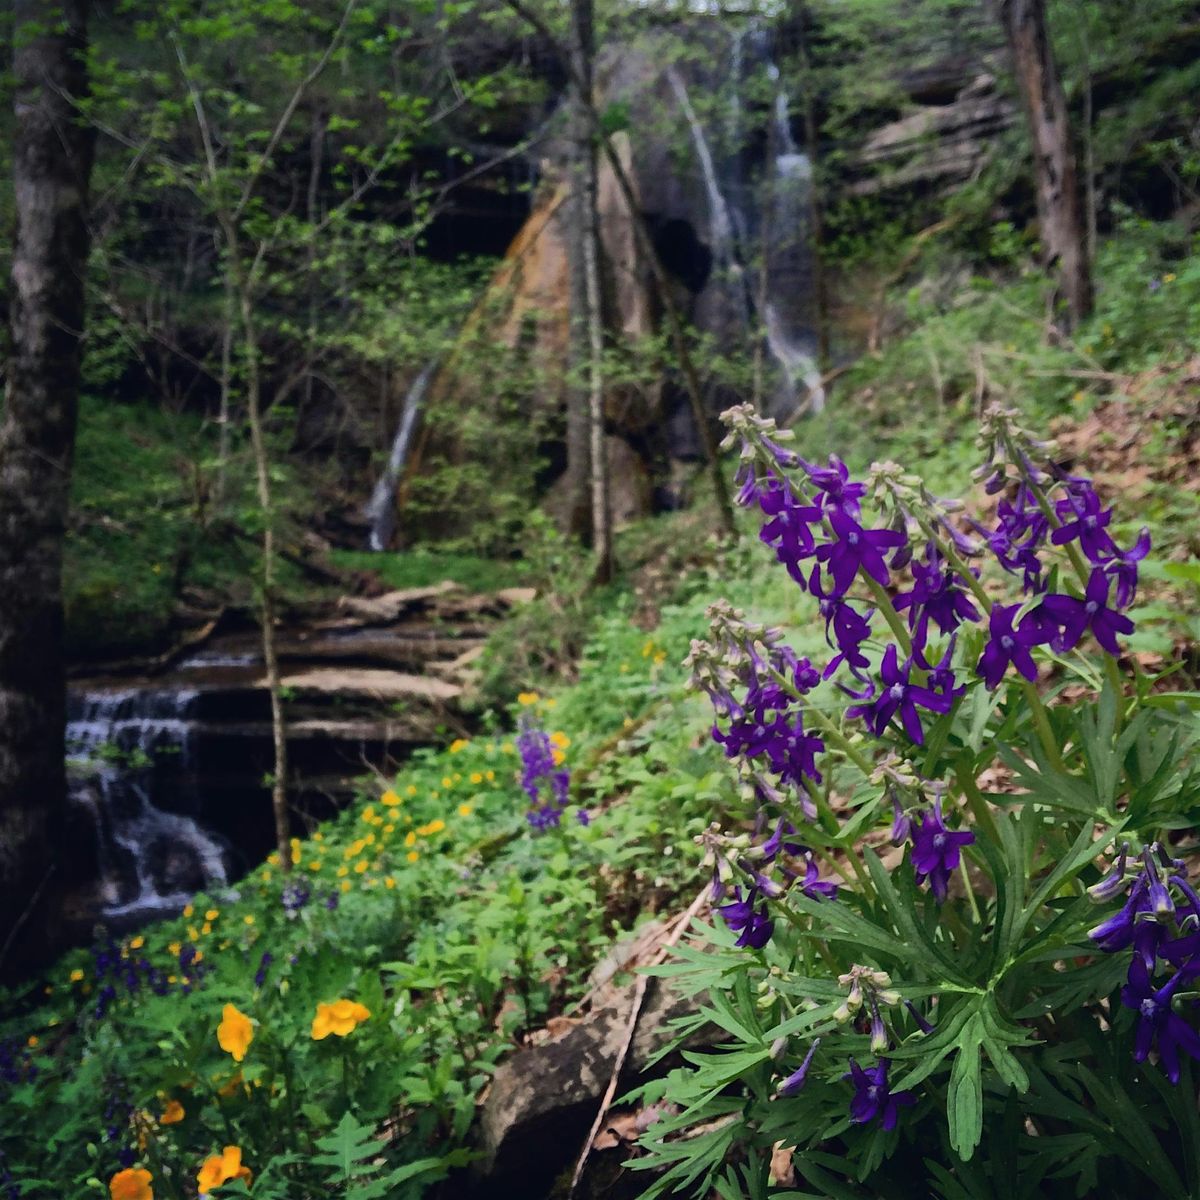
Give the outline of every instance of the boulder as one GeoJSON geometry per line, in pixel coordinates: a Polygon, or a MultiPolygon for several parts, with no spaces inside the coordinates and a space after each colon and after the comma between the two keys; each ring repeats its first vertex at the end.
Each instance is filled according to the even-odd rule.
{"type": "MultiPolygon", "coordinates": [[[[613,1064],[624,1040],[635,984],[618,989],[604,988],[605,997],[586,1017],[576,1022],[562,1019],[552,1024],[550,1038],[517,1052],[498,1067],[480,1114],[476,1136],[482,1157],[474,1167],[474,1177],[454,1193],[473,1200],[527,1199],[557,1194],[556,1180],[572,1171],[608,1085],[613,1064]]],[[[650,1060],[675,1039],[671,1021],[692,1011],[693,1003],[671,992],[660,980],[651,980],[618,1085],[618,1097],[650,1073],[660,1076],[679,1063],[671,1054],[650,1068],[650,1060]]],[[[604,1196],[623,1194],[609,1163],[605,1163],[604,1196]]],[[[639,1179],[631,1196],[644,1189],[646,1179],[639,1179]]]]}

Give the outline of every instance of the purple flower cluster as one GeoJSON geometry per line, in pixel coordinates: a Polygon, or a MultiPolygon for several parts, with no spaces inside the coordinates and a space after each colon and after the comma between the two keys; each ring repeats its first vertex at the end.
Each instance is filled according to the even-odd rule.
{"type": "MultiPolygon", "coordinates": [[[[1200,1035],[1175,1009],[1175,997],[1180,988],[1187,990],[1200,975],[1200,898],[1182,873],[1184,862],[1170,858],[1163,848],[1156,846],[1143,850],[1121,909],[1091,930],[1088,935],[1105,953],[1133,950],[1126,983],[1121,993],[1122,1004],[1137,1014],[1134,1059],[1143,1063],[1155,1046],[1170,1083],[1177,1084],[1180,1076],[1179,1050],[1200,1061],[1200,1035]]],[[[1094,899],[1111,899],[1126,888],[1128,853],[1123,849],[1111,874],[1090,890],[1094,899]]]]}
{"type": "Polygon", "coordinates": [[[286,883],[281,890],[281,903],[287,918],[295,919],[303,908],[309,903],[311,896],[310,890],[303,881],[293,880],[286,883]]]}
{"type": "MultiPolygon", "coordinates": [[[[166,995],[170,989],[167,973],[150,963],[145,956],[124,955],[115,941],[110,936],[105,943],[93,946],[91,952],[93,960],[92,977],[97,989],[93,1012],[96,1018],[101,1018],[122,993],[132,997],[145,987],[157,995],[166,995]]],[[[195,948],[183,947],[194,955],[195,948]]]]}
{"type": "Polygon", "coordinates": [[[949,878],[959,866],[962,848],[975,842],[975,834],[970,830],[950,831],[943,820],[940,792],[936,797],[932,809],[923,809],[906,816],[901,810],[898,801],[894,796],[895,816],[892,831],[892,840],[898,844],[911,836],[912,842],[911,858],[917,885],[928,883],[936,899],[940,904],[947,898],[949,878]]]}
{"type": "Polygon", "coordinates": [[[33,1080],[38,1075],[38,1068],[35,1064],[26,1042],[16,1037],[0,1040],[0,1082],[15,1086],[25,1080],[33,1080]]]}
{"type": "Polygon", "coordinates": [[[878,1120],[883,1131],[891,1131],[897,1125],[899,1107],[913,1105],[917,1100],[911,1091],[892,1092],[888,1082],[889,1060],[881,1057],[873,1068],[862,1068],[851,1058],[849,1072],[843,1077],[852,1080],[855,1090],[850,1109],[852,1120],[859,1125],[878,1120]]]}
{"type": "Polygon", "coordinates": [[[558,826],[569,797],[570,771],[555,762],[554,748],[549,735],[525,715],[522,719],[516,743],[522,766],[521,784],[529,799],[531,807],[526,815],[530,826],[537,831],[558,826]]]}

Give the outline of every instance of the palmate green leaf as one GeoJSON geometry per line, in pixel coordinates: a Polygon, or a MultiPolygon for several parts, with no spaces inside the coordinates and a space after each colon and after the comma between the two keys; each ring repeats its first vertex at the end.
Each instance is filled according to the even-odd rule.
{"type": "Polygon", "coordinates": [[[1032,745],[1029,750],[1035,757],[1036,765],[1032,767],[1010,745],[999,744],[999,753],[1006,765],[1012,769],[1017,783],[1029,793],[1028,797],[1006,795],[1000,798],[1008,803],[1032,799],[1049,807],[1077,813],[1093,819],[1109,819],[1113,815],[1101,812],[1092,788],[1084,781],[1054,769],[1044,760],[1038,747],[1032,745]]]}
{"type": "Polygon", "coordinates": [[[981,1138],[983,1119],[983,1102],[981,1068],[981,1048],[985,1034],[983,1015],[977,1012],[970,1017],[959,1036],[957,1050],[951,1070],[947,1096],[947,1116],[951,1146],[963,1161],[970,1160],[981,1138]]]}
{"type": "Polygon", "coordinates": [[[806,935],[826,941],[848,942],[862,950],[873,951],[886,960],[900,962],[914,962],[921,956],[921,946],[899,940],[893,931],[882,928],[873,921],[857,912],[841,900],[834,902],[813,900],[794,888],[781,902],[780,906],[804,913],[814,918],[812,931],[805,931],[806,935]]]}
{"type": "Polygon", "coordinates": [[[926,967],[935,965],[945,979],[959,983],[966,982],[958,967],[945,949],[930,937],[926,928],[918,924],[913,903],[915,892],[903,898],[872,848],[864,847],[862,855],[885,911],[895,920],[897,936],[911,952],[923,951],[931,961],[926,967]]]}

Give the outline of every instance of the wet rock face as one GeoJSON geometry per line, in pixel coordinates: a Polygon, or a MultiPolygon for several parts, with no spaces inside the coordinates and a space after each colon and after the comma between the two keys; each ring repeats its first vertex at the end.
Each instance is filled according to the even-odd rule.
{"type": "MultiPolygon", "coordinates": [[[[552,1040],[523,1049],[505,1061],[496,1072],[476,1130],[481,1157],[472,1177],[457,1181],[453,1194],[467,1200],[534,1200],[559,1194],[561,1177],[569,1178],[609,1082],[613,1064],[625,1037],[633,990],[633,984],[612,996],[612,1000],[552,1040]]],[[[640,1081],[651,1058],[674,1039],[670,1021],[690,1011],[692,1005],[652,980],[617,1088],[617,1097],[640,1081]]],[[[648,1181],[617,1168],[614,1159],[623,1152],[594,1151],[578,1196],[636,1196],[648,1181]]],[[[677,1064],[670,1055],[652,1069],[655,1076],[664,1074],[677,1064]]]]}

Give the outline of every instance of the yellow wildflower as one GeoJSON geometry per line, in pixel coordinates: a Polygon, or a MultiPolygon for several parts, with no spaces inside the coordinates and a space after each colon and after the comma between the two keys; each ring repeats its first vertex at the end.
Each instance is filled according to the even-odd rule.
{"type": "Polygon", "coordinates": [[[272,865],[279,865],[280,859],[278,852],[271,852],[267,858],[267,862],[272,865]]]}
{"type": "Polygon", "coordinates": [[[344,879],[340,885],[340,890],[344,893],[350,891],[352,884],[348,879],[344,879]]]}
{"type": "Polygon", "coordinates": [[[393,807],[402,803],[401,797],[394,791],[389,789],[380,798],[383,805],[389,807],[393,807]]]}
{"type": "Polygon", "coordinates": [[[212,933],[212,922],[206,921],[202,926],[200,931],[202,935],[206,936],[212,933]]]}
{"type": "Polygon", "coordinates": [[[373,832],[364,840],[366,846],[374,845],[376,841],[376,836],[373,832]]]}
{"type": "Polygon", "coordinates": [[[441,783],[442,787],[448,790],[453,786],[453,780],[448,776],[443,776],[441,783]]]}
{"type": "Polygon", "coordinates": [[[203,951],[197,949],[194,953],[192,957],[192,962],[198,962],[202,960],[204,956],[203,951]]]}
{"type": "Polygon", "coordinates": [[[311,872],[319,872],[322,866],[322,862],[319,860],[313,860],[309,862],[308,867],[311,872]]]}
{"type": "Polygon", "coordinates": [[[194,906],[189,903],[183,908],[182,915],[184,919],[190,919],[194,913],[194,906]]]}
{"type": "Polygon", "coordinates": [[[220,915],[218,909],[208,909],[205,914],[205,920],[209,922],[217,920],[220,915]]]}
{"type": "Polygon", "coordinates": [[[414,785],[410,784],[405,789],[407,797],[415,797],[418,793],[418,788],[414,785]]]}
{"type": "Polygon", "coordinates": [[[255,917],[251,914],[247,914],[243,918],[244,925],[251,926],[255,924],[255,917]]]}
{"type": "Polygon", "coordinates": [[[346,877],[349,873],[349,866],[343,863],[338,869],[336,873],[337,877],[342,878],[346,877]]]}
{"type": "Polygon", "coordinates": [[[30,1035],[27,1041],[27,1046],[32,1049],[37,1047],[41,1040],[35,1035],[30,1035]]]}
{"type": "Polygon", "coordinates": [[[417,835],[415,831],[410,830],[405,836],[404,843],[405,847],[411,847],[415,845],[417,835]]]}
{"type": "Polygon", "coordinates": [[[358,874],[364,874],[368,868],[368,863],[366,859],[361,859],[355,863],[354,871],[358,874]]]}
{"type": "Polygon", "coordinates": [[[454,740],[449,747],[449,753],[457,753],[464,749],[469,745],[469,741],[466,739],[460,738],[454,740]]]}
{"type": "Polygon", "coordinates": [[[177,957],[181,951],[182,947],[181,943],[178,941],[174,941],[168,944],[168,950],[171,955],[177,957]]]}
{"type": "Polygon", "coordinates": [[[501,751],[506,754],[513,754],[515,750],[514,744],[510,741],[502,744],[501,751]]]}
{"type": "Polygon", "coordinates": [[[653,640],[647,640],[642,647],[642,657],[650,657],[654,650],[654,644],[653,640]]]}
{"type": "Polygon", "coordinates": [[[190,925],[187,930],[189,940],[196,941],[200,936],[200,932],[194,925],[190,925]]]}
{"type": "Polygon", "coordinates": [[[313,836],[313,840],[319,843],[324,841],[324,834],[318,830],[313,836]]]}
{"type": "Polygon", "coordinates": [[[386,887],[390,890],[395,888],[396,882],[394,878],[390,876],[387,876],[384,881],[386,887]]]}
{"type": "Polygon", "coordinates": [[[69,978],[71,982],[80,982],[84,977],[83,969],[77,968],[72,970],[69,978]]]}
{"type": "Polygon", "coordinates": [[[665,651],[660,651],[654,655],[653,661],[655,666],[661,666],[666,661],[667,655],[665,651]]]}
{"type": "Polygon", "coordinates": [[[235,1062],[242,1063],[254,1035],[253,1025],[250,1019],[233,1005],[228,1003],[223,1007],[222,1020],[217,1029],[217,1039],[221,1048],[231,1054],[235,1062]]]}
{"type": "Polygon", "coordinates": [[[313,1040],[322,1040],[332,1034],[343,1037],[353,1031],[358,1025],[370,1017],[370,1013],[361,1003],[345,999],[339,999],[329,1003],[318,1003],[316,1015],[313,1020],[311,1034],[313,1040]]]}
{"type": "Polygon", "coordinates": [[[149,1171],[139,1168],[126,1168],[115,1173],[110,1180],[110,1200],[153,1200],[152,1177],[149,1171]]]}
{"type": "Polygon", "coordinates": [[[537,703],[540,697],[536,691],[522,692],[518,694],[517,699],[518,704],[524,706],[532,705],[537,703]]]}
{"type": "Polygon", "coordinates": [[[1174,272],[1169,272],[1163,275],[1162,279],[1164,283],[1170,283],[1175,281],[1177,277],[1174,272]]]}
{"type": "Polygon", "coordinates": [[[436,818],[427,824],[426,829],[427,833],[432,834],[436,834],[445,830],[446,826],[444,820],[436,818]]]}
{"type": "Polygon", "coordinates": [[[361,816],[362,820],[369,823],[374,819],[375,813],[373,806],[368,806],[363,812],[361,816]]]}
{"type": "Polygon", "coordinates": [[[465,803],[459,805],[458,810],[459,815],[463,817],[469,817],[473,811],[471,805],[465,803]]]}
{"type": "Polygon", "coordinates": [[[490,769],[485,773],[485,777],[488,782],[495,782],[495,771],[490,769]]]}
{"type": "Polygon", "coordinates": [[[553,697],[547,698],[544,702],[545,708],[552,708],[556,707],[557,703],[557,699],[553,697]]]}
{"type": "Polygon", "coordinates": [[[209,1157],[202,1166],[197,1177],[200,1194],[207,1194],[234,1178],[244,1179],[248,1185],[252,1177],[248,1168],[242,1165],[242,1151],[236,1146],[225,1146],[222,1154],[209,1157]]]}
{"type": "Polygon", "coordinates": [[[565,753],[561,749],[555,748],[552,751],[552,758],[555,766],[561,765],[565,760],[565,753]]]}
{"type": "Polygon", "coordinates": [[[139,935],[131,940],[129,944],[130,949],[135,950],[142,948],[144,946],[145,940],[143,936],[139,935]]]}
{"type": "Polygon", "coordinates": [[[385,837],[391,835],[395,830],[394,824],[389,823],[383,827],[382,833],[385,837]]]}
{"type": "Polygon", "coordinates": [[[470,776],[470,782],[475,785],[480,785],[483,781],[483,775],[479,772],[473,772],[470,776]]]}
{"type": "Polygon", "coordinates": [[[175,1099],[171,1099],[166,1104],[163,1112],[159,1119],[160,1125],[169,1125],[181,1122],[185,1116],[185,1110],[181,1103],[175,1099]]]}
{"type": "Polygon", "coordinates": [[[411,863],[415,863],[420,858],[419,852],[415,850],[410,850],[406,856],[407,860],[411,863]]]}

